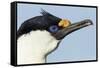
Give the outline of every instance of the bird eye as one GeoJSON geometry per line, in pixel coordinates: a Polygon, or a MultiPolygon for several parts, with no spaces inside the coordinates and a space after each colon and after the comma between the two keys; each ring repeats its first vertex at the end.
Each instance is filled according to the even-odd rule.
{"type": "Polygon", "coordinates": [[[50,26],[49,31],[52,32],[57,32],[58,30],[58,26],[54,25],[52,26],[50,26]]]}

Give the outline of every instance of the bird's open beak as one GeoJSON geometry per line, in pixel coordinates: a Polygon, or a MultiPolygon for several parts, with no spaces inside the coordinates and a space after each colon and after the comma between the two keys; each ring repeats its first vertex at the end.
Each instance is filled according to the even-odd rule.
{"type": "Polygon", "coordinates": [[[75,23],[70,25],[69,26],[62,29],[55,33],[54,35],[57,40],[61,40],[62,39],[67,35],[73,32],[82,28],[93,24],[91,20],[88,19],[78,22],[75,23]]]}

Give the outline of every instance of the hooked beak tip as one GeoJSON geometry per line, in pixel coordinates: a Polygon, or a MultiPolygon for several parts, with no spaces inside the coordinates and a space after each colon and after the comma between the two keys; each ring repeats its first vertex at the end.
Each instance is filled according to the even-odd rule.
{"type": "Polygon", "coordinates": [[[85,24],[89,25],[93,25],[93,22],[89,19],[88,19],[84,22],[88,22],[85,24]]]}

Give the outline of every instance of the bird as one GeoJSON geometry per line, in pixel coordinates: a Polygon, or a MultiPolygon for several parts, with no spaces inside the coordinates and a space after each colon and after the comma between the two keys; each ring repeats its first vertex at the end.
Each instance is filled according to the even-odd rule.
{"type": "Polygon", "coordinates": [[[80,29],[93,24],[91,20],[89,19],[85,19],[81,21],[73,23],[68,19],[63,19],[54,15],[49,12],[48,12],[43,9],[42,9],[40,13],[42,14],[28,19],[23,22],[17,31],[17,61],[19,65],[22,64],[38,64],[47,63],[47,59],[46,59],[48,55],[54,51],[59,47],[59,43],[61,43],[61,42],[64,38],[66,36],[80,29]]]}

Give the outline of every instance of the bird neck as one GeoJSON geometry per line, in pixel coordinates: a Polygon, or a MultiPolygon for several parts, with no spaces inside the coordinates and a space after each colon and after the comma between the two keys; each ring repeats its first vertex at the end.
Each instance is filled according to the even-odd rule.
{"type": "Polygon", "coordinates": [[[17,58],[18,64],[30,64],[45,63],[46,61],[46,55],[52,51],[57,47],[58,40],[57,40],[51,36],[48,32],[44,31],[33,31],[28,34],[26,34],[20,37],[19,38],[17,41],[17,58]]]}
{"type": "MultiPolygon", "coordinates": [[[[32,55],[31,56],[33,57],[27,57],[27,60],[29,58],[29,61],[26,61],[27,64],[37,64],[46,63],[46,58],[44,56],[40,56],[36,54],[32,55]]],[[[25,63],[25,62],[24,61],[24,63],[25,63]]]]}
{"type": "MultiPolygon", "coordinates": [[[[44,54],[45,55],[42,51],[44,50],[41,49],[42,47],[37,46],[37,44],[33,43],[28,39],[24,38],[25,39],[19,39],[18,41],[17,48],[17,52],[18,56],[17,54],[18,62],[18,64],[34,64],[41,63],[45,63],[46,58],[45,58],[44,54]]],[[[38,44],[38,45],[39,45],[40,44],[38,44]]]]}

